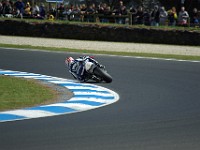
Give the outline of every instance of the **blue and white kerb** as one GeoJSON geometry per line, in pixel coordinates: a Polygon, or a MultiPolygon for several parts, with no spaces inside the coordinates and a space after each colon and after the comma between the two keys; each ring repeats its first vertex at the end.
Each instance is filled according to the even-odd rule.
{"type": "Polygon", "coordinates": [[[81,83],[77,83],[76,81],[60,78],[44,75],[32,73],[22,72],[17,71],[5,70],[0,69],[0,75],[4,75],[24,78],[28,78],[45,81],[45,82],[49,82],[66,88],[73,92],[73,96],[71,99],[63,101],[63,102],[46,105],[27,108],[15,110],[0,112],[0,122],[19,120],[20,120],[43,117],[58,115],[73,113],[89,110],[108,105],[113,103],[119,100],[119,95],[113,91],[103,87],[91,84],[81,83]]]}

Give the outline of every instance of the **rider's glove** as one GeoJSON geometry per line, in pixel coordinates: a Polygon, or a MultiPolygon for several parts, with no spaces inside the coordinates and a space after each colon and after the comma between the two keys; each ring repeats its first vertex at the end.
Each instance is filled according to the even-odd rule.
{"type": "Polygon", "coordinates": [[[104,68],[106,67],[100,64],[99,65],[100,68],[104,68]]]}

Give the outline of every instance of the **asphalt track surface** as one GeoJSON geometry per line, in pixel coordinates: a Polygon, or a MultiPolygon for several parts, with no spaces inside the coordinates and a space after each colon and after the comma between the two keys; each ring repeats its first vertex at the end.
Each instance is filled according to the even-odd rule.
{"type": "MultiPolygon", "coordinates": [[[[122,57],[96,56],[96,59],[104,64],[114,79],[111,84],[98,84],[117,92],[121,96],[118,102],[108,106],[97,109],[84,112],[67,115],[11,122],[0,123],[0,150],[83,150],[175,150],[200,150],[200,63],[159,60],[145,59],[141,59],[130,57],[122,57]]],[[[65,56],[78,56],[78,55],[66,53],[51,53],[31,51],[24,51],[0,49],[0,68],[37,73],[72,79],[70,75],[65,68],[64,62],[65,56]]]]}

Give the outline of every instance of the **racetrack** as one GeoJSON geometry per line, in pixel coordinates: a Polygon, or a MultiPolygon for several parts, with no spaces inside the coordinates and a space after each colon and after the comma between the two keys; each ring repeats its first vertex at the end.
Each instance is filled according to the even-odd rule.
{"type": "MultiPolygon", "coordinates": [[[[56,150],[54,149],[63,150],[69,149],[72,150],[106,150],[104,149],[113,150],[133,150],[152,150],[173,150],[186,150],[190,149],[195,150],[199,150],[200,146],[200,76],[200,63],[145,59],[139,59],[131,57],[96,56],[96,59],[104,64],[109,72],[114,78],[113,83],[109,84],[97,84],[115,90],[121,96],[118,102],[108,106],[93,110],[74,114],[52,117],[12,122],[0,123],[0,149],[5,150],[56,150]]],[[[66,78],[72,78],[65,68],[64,62],[65,56],[78,56],[78,55],[66,53],[52,53],[32,51],[24,51],[0,49],[0,68],[5,69],[16,70],[37,73],[66,78]]]]}

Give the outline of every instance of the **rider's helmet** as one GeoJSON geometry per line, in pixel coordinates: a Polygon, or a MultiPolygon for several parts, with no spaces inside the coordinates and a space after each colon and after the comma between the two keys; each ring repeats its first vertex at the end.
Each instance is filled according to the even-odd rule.
{"type": "Polygon", "coordinates": [[[68,57],[67,59],[66,57],[65,63],[69,66],[74,60],[74,58],[72,57],[68,57]]]}

